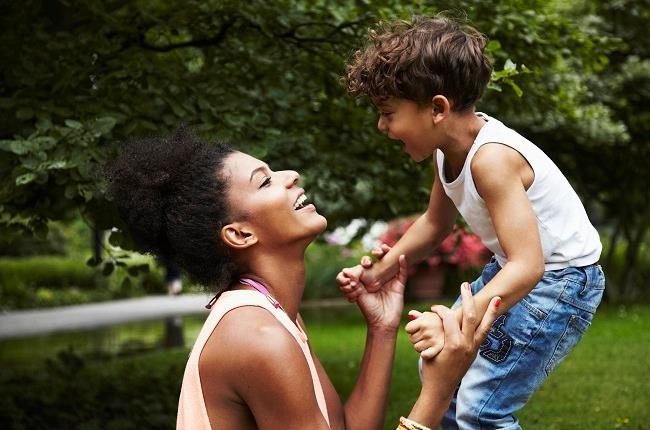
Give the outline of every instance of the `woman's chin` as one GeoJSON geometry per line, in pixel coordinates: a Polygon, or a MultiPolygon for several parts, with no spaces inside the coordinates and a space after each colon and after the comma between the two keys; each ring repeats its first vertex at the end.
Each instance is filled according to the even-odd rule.
{"type": "Polygon", "coordinates": [[[314,223],[313,229],[311,229],[310,233],[309,241],[312,242],[316,237],[324,232],[327,228],[327,221],[325,217],[319,214],[318,215],[319,220],[318,221],[314,223]]]}
{"type": "Polygon", "coordinates": [[[321,224],[319,234],[323,233],[327,228],[328,223],[326,218],[322,215],[318,214],[321,219],[321,224]]]}

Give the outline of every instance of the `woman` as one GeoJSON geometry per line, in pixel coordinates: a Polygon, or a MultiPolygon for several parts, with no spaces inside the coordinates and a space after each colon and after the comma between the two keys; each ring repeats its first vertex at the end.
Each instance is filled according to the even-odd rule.
{"type": "MultiPolygon", "coordinates": [[[[217,295],[210,303],[212,310],[190,354],[182,385],[177,424],[177,429],[214,429],[227,428],[250,429],[365,429],[382,428],[397,334],[403,303],[406,264],[402,256],[400,273],[380,292],[362,294],[357,301],[367,323],[366,345],[357,382],[344,406],[322,366],[309,347],[305,328],[298,311],[305,283],[304,252],[309,243],[326,228],[326,220],[309,201],[299,184],[299,175],[293,171],[273,171],[262,161],[222,145],[207,145],[182,127],[171,138],[150,138],[129,142],[106,170],[111,194],[137,245],[144,251],[153,253],[165,263],[178,265],[198,281],[215,287],[217,295]]],[[[445,307],[434,309],[444,322],[447,336],[445,347],[436,360],[425,364],[422,370],[423,391],[409,418],[433,426],[446,407],[453,391],[489,328],[489,314],[476,333],[468,328],[463,332],[445,307]]],[[[471,318],[472,295],[465,291],[465,305],[471,318]]],[[[413,422],[403,419],[403,428],[415,428],[413,422]]]]}

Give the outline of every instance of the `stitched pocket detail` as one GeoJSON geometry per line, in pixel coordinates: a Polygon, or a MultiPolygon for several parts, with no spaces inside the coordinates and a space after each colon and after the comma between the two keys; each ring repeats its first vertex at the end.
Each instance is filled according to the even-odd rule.
{"type": "Polygon", "coordinates": [[[545,373],[548,376],[575,346],[590,326],[592,322],[577,315],[571,315],[563,333],[555,347],[553,354],[545,366],[545,373]]]}

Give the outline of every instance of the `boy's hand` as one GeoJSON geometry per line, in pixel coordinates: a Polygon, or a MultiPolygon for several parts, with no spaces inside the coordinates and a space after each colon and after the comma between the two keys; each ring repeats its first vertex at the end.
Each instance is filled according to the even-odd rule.
{"type": "Polygon", "coordinates": [[[409,333],[409,338],[415,349],[420,354],[423,359],[430,359],[435,357],[444,347],[444,332],[442,320],[438,314],[431,312],[426,312],[422,313],[416,310],[411,310],[408,314],[410,321],[405,327],[406,332],[409,333]]]}
{"type": "Polygon", "coordinates": [[[401,255],[399,258],[399,272],[389,281],[384,284],[383,288],[375,292],[367,292],[362,283],[358,288],[361,292],[358,298],[357,303],[368,324],[369,329],[392,330],[397,330],[400,324],[401,317],[403,306],[403,298],[407,275],[407,265],[405,256],[401,255]]]}
{"type": "Polygon", "coordinates": [[[357,298],[366,290],[360,280],[362,274],[364,269],[360,264],[356,266],[342,269],[336,277],[336,281],[339,285],[340,291],[344,293],[350,303],[356,302],[357,298]]]}
{"type": "MultiPolygon", "coordinates": [[[[361,259],[360,264],[351,268],[345,268],[337,275],[336,280],[339,285],[339,289],[345,294],[349,302],[355,302],[359,296],[363,291],[362,278],[364,271],[371,268],[373,264],[373,260],[368,256],[363,256],[361,259]]],[[[392,248],[384,243],[371,249],[371,254],[379,261],[392,248]]],[[[378,289],[372,289],[372,293],[378,289]]]]}
{"type": "MultiPolygon", "coordinates": [[[[458,323],[456,315],[448,308],[438,305],[432,307],[432,311],[442,319],[445,333],[445,345],[442,351],[432,360],[423,360],[422,365],[422,372],[423,392],[435,399],[445,399],[450,400],[461,379],[475,358],[480,345],[490,331],[493,322],[498,315],[497,310],[502,300],[498,297],[492,298],[482,319],[476,324],[476,310],[469,284],[464,283],[461,289],[463,316],[462,326],[458,323]]],[[[416,420],[420,417],[416,415],[411,418],[416,420]]]]}

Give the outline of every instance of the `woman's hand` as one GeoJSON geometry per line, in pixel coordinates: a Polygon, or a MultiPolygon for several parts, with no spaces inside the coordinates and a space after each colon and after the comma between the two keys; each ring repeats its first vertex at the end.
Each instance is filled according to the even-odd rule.
{"type": "Polygon", "coordinates": [[[422,391],[409,417],[418,422],[432,428],[437,426],[449,405],[456,388],[475,358],[480,345],[486,337],[490,330],[493,322],[498,315],[497,310],[501,302],[500,297],[494,297],[490,302],[487,310],[481,321],[477,325],[476,310],[469,283],[464,283],[461,287],[462,305],[462,326],[458,321],[456,313],[447,307],[439,305],[434,306],[430,309],[442,319],[444,330],[444,347],[432,360],[422,360],[421,374],[422,380],[422,391]]]}
{"type": "MultiPolygon", "coordinates": [[[[372,267],[374,261],[367,255],[362,257],[359,265],[349,268],[342,269],[337,276],[336,280],[339,285],[339,289],[345,294],[349,302],[355,302],[360,295],[367,290],[360,288],[361,280],[363,273],[372,267]]],[[[386,244],[380,244],[371,250],[372,255],[378,260],[381,260],[386,253],[392,248],[386,244]]]]}
{"type": "Polygon", "coordinates": [[[407,265],[405,255],[399,256],[399,271],[396,276],[384,284],[380,290],[371,293],[366,290],[363,284],[359,283],[356,287],[360,292],[357,298],[357,303],[367,322],[370,329],[386,329],[395,330],[399,327],[403,305],[404,292],[407,276],[407,265]]]}

